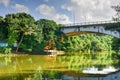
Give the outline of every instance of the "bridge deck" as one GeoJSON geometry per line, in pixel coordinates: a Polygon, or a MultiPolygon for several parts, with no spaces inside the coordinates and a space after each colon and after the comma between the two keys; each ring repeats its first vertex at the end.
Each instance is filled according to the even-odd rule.
{"type": "Polygon", "coordinates": [[[67,24],[62,25],[65,27],[78,26],[85,26],[98,25],[102,25],[109,24],[118,23],[118,21],[98,21],[94,22],[83,22],[79,23],[67,24]]]}

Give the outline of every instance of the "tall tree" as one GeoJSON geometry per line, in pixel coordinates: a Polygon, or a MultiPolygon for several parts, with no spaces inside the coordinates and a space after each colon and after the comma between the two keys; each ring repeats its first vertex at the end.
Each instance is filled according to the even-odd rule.
{"type": "Polygon", "coordinates": [[[41,19],[37,21],[36,20],[36,24],[41,28],[39,28],[41,33],[42,33],[42,38],[45,42],[46,44],[47,42],[47,46],[50,46],[48,47],[53,48],[55,46],[55,42],[57,35],[56,37],[56,33],[58,29],[58,25],[56,24],[57,23],[52,20],[41,19]]]}
{"type": "Polygon", "coordinates": [[[35,20],[34,19],[31,15],[24,13],[18,13],[16,14],[10,14],[6,15],[6,21],[8,25],[7,24],[8,28],[8,34],[9,32],[8,36],[9,34],[8,39],[8,43],[9,41],[10,45],[15,43],[16,41],[18,44],[16,49],[16,53],[17,52],[23,40],[23,38],[29,35],[35,34],[34,28],[37,26],[34,24],[35,20]]]}

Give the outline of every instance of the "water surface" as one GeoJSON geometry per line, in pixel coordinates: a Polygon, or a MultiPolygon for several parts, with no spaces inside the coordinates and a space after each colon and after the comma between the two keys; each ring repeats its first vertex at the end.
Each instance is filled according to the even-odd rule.
{"type": "Polygon", "coordinates": [[[44,79],[49,80],[119,80],[117,75],[119,74],[120,76],[119,68],[120,66],[119,53],[111,52],[86,52],[82,53],[78,52],[69,52],[64,55],[60,56],[41,55],[30,55],[20,56],[16,56],[10,57],[12,56],[6,57],[0,57],[0,79],[3,80],[31,80],[29,79],[36,80],[40,80],[44,79]],[[113,76],[114,75],[116,76],[113,76]]]}

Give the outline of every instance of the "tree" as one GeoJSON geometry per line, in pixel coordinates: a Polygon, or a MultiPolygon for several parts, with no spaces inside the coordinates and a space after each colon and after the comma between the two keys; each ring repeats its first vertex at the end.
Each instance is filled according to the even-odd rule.
{"type": "Polygon", "coordinates": [[[8,37],[6,36],[7,34],[7,28],[5,24],[5,20],[1,15],[0,17],[0,40],[4,40],[8,37]]]}
{"type": "Polygon", "coordinates": [[[38,24],[39,29],[37,33],[39,34],[40,33],[43,35],[38,36],[38,41],[40,36],[42,37],[42,39],[46,42],[44,42],[46,45],[46,50],[48,47],[48,49],[56,47],[55,46],[55,41],[57,38],[56,33],[58,30],[58,25],[56,24],[57,23],[52,20],[41,19],[37,21],[36,22],[37,26],[38,24]]]}
{"type": "Polygon", "coordinates": [[[30,15],[25,13],[19,13],[15,14],[10,14],[6,15],[6,20],[8,28],[8,34],[9,32],[8,37],[8,41],[10,45],[13,45],[16,41],[18,44],[16,49],[16,53],[17,52],[24,38],[25,37],[29,35],[35,34],[35,30],[33,29],[37,26],[33,23],[35,22],[34,18],[30,15]]]}
{"type": "MultiPolygon", "coordinates": [[[[120,27],[120,3],[119,5],[113,6],[112,7],[116,12],[116,14],[113,18],[113,20],[118,22],[119,23],[112,25],[115,26],[117,28],[118,28],[120,27]]],[[[119,46],[120,40],[120,39],[113,38],[115,39],[113,39],[112,48],[115,50],[120,50],[120,44],[119,46]]],[[[118,29],[118,30],[120,34],[120,30],[118,29]]]]}
{"type": "Polygon", "coordinates": [[[112,9],[113,7],[116,12],[116,14],[113,18],[114,21],[120,22],[120,3],[119,5],[113,6],[112,5],[112,9]]]}
{"type": "Polygon", "coordinates": [[[118,51],[120,50],[120,39],[114,38],[113,41],[112,45],[112,49],[118,51]]]}

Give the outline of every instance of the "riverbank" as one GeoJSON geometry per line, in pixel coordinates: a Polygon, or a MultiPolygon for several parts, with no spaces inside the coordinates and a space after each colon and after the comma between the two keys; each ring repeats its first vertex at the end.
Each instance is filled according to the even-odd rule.
{"type": "Polygon", "coordinates": [[[25,56],[30,54],[25,54],[19,53],[21,54],[14,53],[10,53],[12,54],[0,54],[0,57],[9,56],[25,56]]]}
{"type": "MultiPolygon", "coordinates": [[[[92,53],[90,54],[95,53],[101,53],[101,51],[83,51],[85,52],[79,51],[81,52],[78,51],[74,52],[76,51],[66,51],[52,50],[46,50],[42,51],[36,52],[38,51],[34,52],[32,52],[20,51],[16,53],[17,52],[13,51],[12,52],[8,54],[0,53],[0,57],[3,56],[21,56],[34,55],[44,55],[53,56],[66,55],[74,55],[76,53],[76,54],[80,53],[78,54],[83,53],[92,53]]],[[[116,53],[116,51],[110,50],[112,51],[102,51],[102,52],[106,53],[110,52],[108,53],[116,53]]],[[[118,53],[119,52],[117,52],[117,53],[118,53]]]]}
{"type": "Polygon", "coordinates": [[[6,54],[0,53],[0,56],[20,56],[33,55],[51,55],[49,56],[53,55],[51,56],[55,55],[53,56],[58,55],[62,55],[66,52],[63,51],[51,50],[44,50],[46,51],[36,52],[17,52],[17,53],[13,51],[12,53],[6,54]]]}

